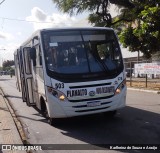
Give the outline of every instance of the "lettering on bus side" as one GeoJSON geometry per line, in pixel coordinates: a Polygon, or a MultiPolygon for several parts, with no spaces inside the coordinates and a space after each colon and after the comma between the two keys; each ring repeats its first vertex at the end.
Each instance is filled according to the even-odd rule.
{"type": "Polygon", "coordinates": [[[77,90],[67,90],[67,97],[79,96],[83,96],[87,95],[87,89],[79,89],[77,90]]]}

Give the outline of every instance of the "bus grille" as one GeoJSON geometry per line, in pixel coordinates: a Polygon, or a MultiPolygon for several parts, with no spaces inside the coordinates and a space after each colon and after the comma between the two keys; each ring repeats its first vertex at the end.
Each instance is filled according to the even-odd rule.
{"type": "Polygon", "coordinates": [[[115,95],[109,95],[111,96],[99,97],[86,99],[79,99],[69,100],[68,98],[68,101],[73,102],[83,102],[95,100],[106,99],[113,97],[115,95]]]}
{"type": "MultiPolygon", "coordinates": [[[[74,108],[84,108],[88,106],[86,105],[80,105],[76,106],[71,106],[74,108]]],[[[108,101],[110,102],[102,102],[101,105],[103,105],[111,103],[113,101],[108,101]]]]}

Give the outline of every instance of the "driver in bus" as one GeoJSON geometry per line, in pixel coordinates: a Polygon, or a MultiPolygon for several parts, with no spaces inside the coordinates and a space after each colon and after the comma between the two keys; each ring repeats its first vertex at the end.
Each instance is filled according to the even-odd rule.
{"type": "Polygon", "coordinates": [[[52,47],[50,47],[49,49],[48,47],[47,54],[47,60],[48,68],[52,70],[54,70],[56,68],[57,62],[57,57],[56,59],[57,56],[56,49],[52,47]]]}
{"type": "Polygon", "coordinates": [[[68,63],[71,67],[72,66],[76,65],[76,51],[75,47],[71,47],[68,53],[68,63]]]}

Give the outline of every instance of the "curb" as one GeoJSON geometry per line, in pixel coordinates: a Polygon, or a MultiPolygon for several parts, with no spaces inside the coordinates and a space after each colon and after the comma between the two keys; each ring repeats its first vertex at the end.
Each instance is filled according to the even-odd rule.
{"type": "Polygon", "coordinates": [[[159,94],[160,94],[160,91],[148,90],[135,88],[128,88],[127,86],[127,90],[139,91],[152,93],[159,94]]]}
{"type": "MultiPolygon", "coordinates": [[[[0,92],[8,109],[9,112],[12,118],[18,133],[19,133],[19,136],[21,140],[22,145],[29,144],[27,140],[26,133],[25,135],[24,129],[21,122],[20,121],[17,117],[14,111],[14,109],[13,109],[11,104],[10,103],[9,99],[7,98],[5,93],[1,87],[0,88],[0,92]]],[[[30,151],[24,151],[26,150],[22,151],[22,152],[29,153],[33,153],[30,151]]]]}
{"type": "Polygon", "coordinates": [[[21,123],[18,119],[14,111],[14,110],[9,102],[9,100],[10,99],[6,98],[6,96],[3,90],[2,89],[1,87],[0,89],[1,93],[9,110],[14,122],[19,133],[22,141],[24,145],[24,142],[26,142],[26,138],[25,134],[23,130],[23,127],[21,123]]]}

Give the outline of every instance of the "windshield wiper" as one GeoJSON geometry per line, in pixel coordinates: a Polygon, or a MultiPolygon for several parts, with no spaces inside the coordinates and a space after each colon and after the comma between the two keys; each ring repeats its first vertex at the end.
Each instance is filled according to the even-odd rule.
{"type": "Polygon", "coordinates": [[[96,54],[92,51],[90,39],[89,42],[89,50],[91,54],[92,54],[94,58],[102,69],[106,72],[110,71],[109,70],[105,63],[95,55],[96,54]]]}
{"type": "MultiPolygon", "coordinates": [[[[88,57],[87,52],[87,50],[85,50],[87,61],[87,63],[88,67],[90,73],[91,71],[91,70],[88,57]]],[[[82,32],[80,32],[83,44],[86,49],[85,45],[84,40],[84,39],[82,35],[82,32]]]]}

